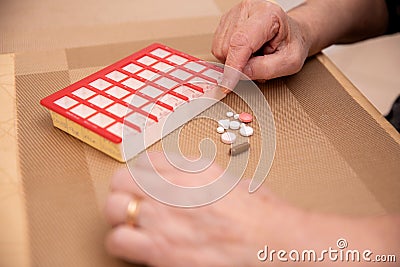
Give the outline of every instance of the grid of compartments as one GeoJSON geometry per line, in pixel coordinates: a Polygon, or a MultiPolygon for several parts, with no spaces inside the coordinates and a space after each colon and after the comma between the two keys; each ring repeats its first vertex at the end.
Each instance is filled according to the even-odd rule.
{"type": "Polygon", "coordinates": [[[163,117],[174,111],[178,106],[200,96],[204,93],[202,87],[198,86],[199,82],[217,84],[222,75],[222,69],[210,63],[202,62],[196,58],[160,44],[154,44],[101,70],[41,100],[41,104],[51,110],[67,118],[98,134],[114,143],[120,143],[122,139],[122,128],[124,121],[132,132],[141,132],[148,117],[147,124],[156,123],[163,117]]]}

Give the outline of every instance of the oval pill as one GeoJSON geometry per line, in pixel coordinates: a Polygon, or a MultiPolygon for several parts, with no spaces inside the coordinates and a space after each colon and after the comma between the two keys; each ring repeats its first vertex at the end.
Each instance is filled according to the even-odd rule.
{"type": "Polygon", "coordinates": [[[234,113],[232,112],[228,112],[226,113],[227,117],[233,117],[234,115],[234,113]]]}
{"type": "Polygon", "coordinates": [[[239,114],[236,114],[232,117],[234,117],[234,119],[238,120],[239,118],[239,114]]]}
{"type": "Polygon", "coordinates": [[[253,119],[252,115],[248,113],[242,112],[244,113],[242,113],[239,115],[239,119],[241,122],[248,123],[252,121],[253,119]]]}
{"type": "Polygon", "coordinates": [[[237,155],[246,151],[250,148],[250,143],[246,142],[245,143],[239,144],[230,148],[230,154],[233,156],[237,155]]]}
{"type": "Polygon", "coordinates": [[[231,144],[235,142],[236,140],[236,135],[234,133],[230,132],[226,132],[221,135],[221,141],[226,144],[231,144]]]}
{"type": "Polygon", "coordinates": [[[231,121],[229,127],[231,129],[236,130],[240,128],[240,122],[236,121],[231,121]]]}

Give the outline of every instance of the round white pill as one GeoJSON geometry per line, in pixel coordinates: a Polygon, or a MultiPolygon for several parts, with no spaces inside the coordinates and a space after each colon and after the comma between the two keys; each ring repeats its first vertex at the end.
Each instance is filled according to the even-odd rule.
{"type": "Polygon", "coordinates": [[[217,132],[221,134],[225,132],[225,129],[223,127],[219,126],[218,128],[217,126],[217,132]]]}
{"type": "Polygon", "coordinates": [[[221,135],[221,141],[226,144],[233,144],[236,140],[236,135],[234,133],[230,132],[226,132],[221,135]]]}
{"type": "Polygon", "coordinates": [[[248,126],[243,126],[245,127],[241,127],[240,130],[240,134],[245,137],[249,137],[249,136],[253,135],[254,131],[252,127],[248,126]]]}
{"type": "Polygon", "coordinates": [[[228,117],[233,117],[234,115],[234,113],[232,112],[227,112],[226,115],[228,117]]]}
{"type": "Polygon", "coordinates": [[[240,122],[236,121],[231,121],[229,127],[231,129],[236,130],[240,128],[240,122]]]}
{"type": "Polygon", "coordinates": [[[245,123],[241,123],[240,126],[240,128],[242,128],[246,126],[246,124],[245,123]]]}
{"type": "Polygon", "coordinates": [[[228,119],[223,119],[225,120],[220,120],[218,121],[218,125],[224,128],[225,129],[229,129],[230,124],[230,120],[228,119]]]}
{"type": "Polygon", "coordinates": [[[234,119],[238,120],[239,118],[239,114],[234,114],[233,118],[234,116],[234,119]]]}

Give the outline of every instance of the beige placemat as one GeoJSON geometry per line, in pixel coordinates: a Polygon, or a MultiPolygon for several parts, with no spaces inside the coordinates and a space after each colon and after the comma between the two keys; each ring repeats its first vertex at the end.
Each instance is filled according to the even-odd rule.
{"type": "MultiPolygon", "coordinates": [[[[44,97],[147,44],[142,41],[45,52],[53,55],[50,59],[28,52],[17,55],[16,77],[18,110],[19,148],[29,230],[31,259],[35,266],[85,266],[89,265],[110,266],[122,264],[106,255],[103,248],[103,239],[108,227],[104,222],[101,213],[111,174],[123,165],[63,132],[52,127],[50,116],[44,108],[39,105],[39,100],[44,97]],[[31,68],[33,60],[37,68],[31,68]]],[[[357,215],[400,212],[400,201],[398,197],[400,182],[398,178],[400,153],[399,143],[367,112],[353,98],[318,59],[314,58],[309,60],[299,74],[287,78],[273,80],[259,86],[272,108],[277,129],[277,143],[276,156],[270,173],[264,185],[297,206],[318,211],[357,215]]],[[[201,51],[211,40],[211,34],[185,38],[168,38],[161,41],[185,52],[206,57],[207,51],[201,51]],[[201,47],[193,46],[192,40],[197,40],[201,47]]],[[[184,127],[190,134],[183,135],[183,144],[193,143],[193,137],[200,137],[209,134],[204,124],[194,121],[184,127]]],[[[223,102],[236,109],[245,108],[235,94],[230,94],[223,102]]],[[[196,146],[186,146],[188,153],[198,154],[196,146]]],[[[224,165],[224,157],[218,157],[217,161],[224,165]]],[[[247,176],[251,175],[251,169],[255,167],[250,164],[247,176]]]]}

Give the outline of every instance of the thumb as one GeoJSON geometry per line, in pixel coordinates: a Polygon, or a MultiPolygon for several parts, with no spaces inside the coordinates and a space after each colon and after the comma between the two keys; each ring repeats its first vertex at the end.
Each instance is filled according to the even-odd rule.
{"type": "Polygon", "coordinates": [[[253,80],[265,79],[266,80],[289,75],[293,74],[299,71],[304,63],[301,59],[290,58],[286,58],[279,54],[275,53],[262,56],[259,56],[251,58],[243,69],[243,73],[253,80]]]}

